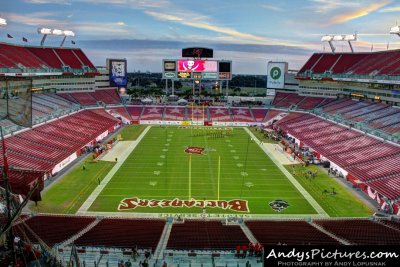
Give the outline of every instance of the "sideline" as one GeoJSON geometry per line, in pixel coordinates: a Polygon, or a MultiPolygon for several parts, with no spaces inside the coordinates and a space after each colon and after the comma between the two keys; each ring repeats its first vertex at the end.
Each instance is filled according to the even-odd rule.
{"type": "Polygon", "coordinates": [[[80,214],[81,215],[86,214],[89,209],[95,200],[103,190],[128,157],[144,137],[150,129],[153,126],[148,126],[140,135],[135,141],[133,141],[120,157],[118,161],[101,182],[100,185],[95,188],[95,189],[87,199],[78,210],[76,214],[80,214]]]}
{"type": "Polygon", "coordinates": [[[303,196],[317,212],[320,215],[326,217],[330,217],[314,198],[310,195],[292,175],[277,161],[275,157],[267,148],[262,145],[261,144],[259,140],[248,128],[244,127],[245,131],[255,140],[257,144],[268,156],[277,166],[281,171],[295,187],[303,196]]]}

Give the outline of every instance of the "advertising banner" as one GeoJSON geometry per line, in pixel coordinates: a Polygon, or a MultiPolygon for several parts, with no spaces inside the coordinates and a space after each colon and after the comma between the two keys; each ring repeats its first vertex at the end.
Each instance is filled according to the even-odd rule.
{"type": "Polygon", "coordinates": [[[267,84],[267,88],[272,89],[283,89],[285,84],[285,73],[287,73],[287,62],[270,62],[272,61],[268,62],[267,84]]]}
{"type": "Polygon", "coordinates": [[[109,64],[108,66],[109,68],[110,86],[119,86],[117,87],[123,86],[127,86],[128,79],[127,74],[127,63],[126,59],[108,59],[109,64]]]}

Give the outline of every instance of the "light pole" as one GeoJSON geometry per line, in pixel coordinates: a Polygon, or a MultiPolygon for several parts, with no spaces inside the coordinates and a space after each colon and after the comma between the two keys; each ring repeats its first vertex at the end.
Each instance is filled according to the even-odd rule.
{"type": "Polygon", "coordinates": [[[354,51],[353,47],[351,43],[353,41],[357,41],[357,35],[356,33],[354,34],[348,34],[330,35],[326,35],[321,37],[321,42],[328,42],[332,51],[332,53],[334,53],[336,49],[334,45],[333,44],[334,41],[337,42],[345,41],[348,42],[351,52],[354,53],[354,51]]]}
{"type": "Polygon", "coordinates": [[[64,45],[65,41],[68,36],[75,36],[75,34],[73,31],[69,30],[52,29],[48,28],[38,28],[38,33],[43,35],[43,37],[40,45],[43,46],[48,35],[63,36],[65,36],[64,37],[60,45],[61,48],[64,45]]]}

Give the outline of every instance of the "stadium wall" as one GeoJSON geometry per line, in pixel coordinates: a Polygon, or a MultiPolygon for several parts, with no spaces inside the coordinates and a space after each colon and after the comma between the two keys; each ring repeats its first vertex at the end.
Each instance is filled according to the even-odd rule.
{"type": "Polygon", "coordinates": [[[400,85],[394,84],[385,84],[377,82],[364,83],[351,81],[343,81],[325,80],[318,79],[320,80],[300,80],[298,93],[302,95],[311,96],[336,97],[339,96],[348,96],[363,99],[368,99],[374,101],[382,101],[392,105],[400,105],[400,85]]]}
{"type": "Polygon", "coordinates": [[[60,75],[62,76],[57,76],[43,77],[33,78],[33,88],[44,90],[48,90],[54,92],[72,92],[89,91],[93,91],[95,88],[95,81],[94,76],[80,76],[60,75]]]}

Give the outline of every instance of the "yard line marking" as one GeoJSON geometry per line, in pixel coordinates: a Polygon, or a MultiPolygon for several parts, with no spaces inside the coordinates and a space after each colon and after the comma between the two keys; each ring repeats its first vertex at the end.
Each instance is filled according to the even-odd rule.
{"type": "Polygon", "coordinates": [[[261,143],[257,137],[247,128],[243,128],[255,141],[256,139],[256,143],[267,155],[276,165],[288,179],[298,190],[310,204],[318,213],[319,214],[323,216],[329,217],[329,216],[326,212],[319,204],[301,185],[280,163],[275,159],[274,155],[267,150],[261,143]]]}
{"type": "Polygon", "coordinates": [[[79,209],[76,214],[85,214],[91,206],[102,191],[110,181],[132,152],[137,146],[151,128],[151,126],[148,126],[140,135],[137,139],[130,144],[128,149],[126,150],[124,154],[120,156],[118,161],[114,166],[95,189],[92,193],[82,205],[79,209]]]}

